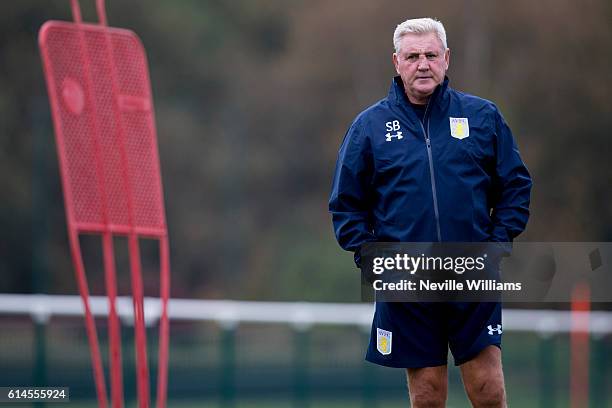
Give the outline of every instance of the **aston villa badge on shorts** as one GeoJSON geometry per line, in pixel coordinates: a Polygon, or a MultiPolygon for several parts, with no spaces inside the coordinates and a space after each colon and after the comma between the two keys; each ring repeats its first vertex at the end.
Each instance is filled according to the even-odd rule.
{"type": "Polygon", "coordinates": [[[377,328],[377,349],[380,353],[384,355],[388,355],[391,353],[392,345],[392,332],[377,328]]]}
{"type": "Polygon", "coordinates": [[[458,139],[463,139],[469,137],[469,126],[467,118],[457,118],[449,117],[450,124],[451,136],[458,139]]]}

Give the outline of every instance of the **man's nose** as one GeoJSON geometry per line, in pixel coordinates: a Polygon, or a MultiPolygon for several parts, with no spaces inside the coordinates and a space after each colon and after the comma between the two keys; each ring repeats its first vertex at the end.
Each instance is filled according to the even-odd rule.
{"type": "Polygon", "coordinates": [[[419,57],[418,67],[416,67],[420,70],[428,70],[429,68],[429,62],[426,57],[422,55],[422,56],[419,57]]]}

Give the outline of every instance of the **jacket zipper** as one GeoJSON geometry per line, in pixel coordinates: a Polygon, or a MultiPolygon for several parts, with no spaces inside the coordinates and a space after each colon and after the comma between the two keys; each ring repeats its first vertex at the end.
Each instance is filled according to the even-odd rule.
{"type": "Polygon", "coordinates": [[[431,183],[434,209],[437,233],[438,242],[442,242],[441,235],[441,230],[440,225],[438,204],[436,187],[432,153],[431,142],[429,136],[429,119],[427,116],[429,106],[429,102],[426,107],[425,113],[423,117],[427,122],[427,132],[423,124],[423,122],[419,121],[421,128],[423,132],[426,144],[427,149],[431,183]]]}

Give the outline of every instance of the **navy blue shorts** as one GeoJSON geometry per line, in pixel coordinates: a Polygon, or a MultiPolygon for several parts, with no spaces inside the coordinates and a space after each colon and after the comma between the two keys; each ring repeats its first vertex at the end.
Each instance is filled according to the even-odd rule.
{"type": "Polygon", "coordinates": [[[495,302],[402,303],[393,303],[377,302],[366,360],[384,366],[403,368],[416,368],[446,365],[449,347],[454,359],[455,365],[463,364],[473,358],[487,346],[494,345],[501,348],[501,303],[495,302]]]}

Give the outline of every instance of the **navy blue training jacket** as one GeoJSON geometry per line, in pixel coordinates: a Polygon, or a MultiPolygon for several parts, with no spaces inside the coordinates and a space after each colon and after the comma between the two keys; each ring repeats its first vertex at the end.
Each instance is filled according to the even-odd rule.
{"type": "Polygon", "coordinates": [[[529,214],[531,178],[521,158],[510,129],[496,106],[490,101],[459,92],[449,87],[447,77],[430,98],[422,123],[408,101],[400,76],[394,78],[388,96],[359,114],[346,134],[339,151],[329,205],[338,242],[344,250],[355,251],[357,263],[360,245],[368,241],[391,242],[477,242],[486,241],[509,242],[525,229],[529,214]]]}

